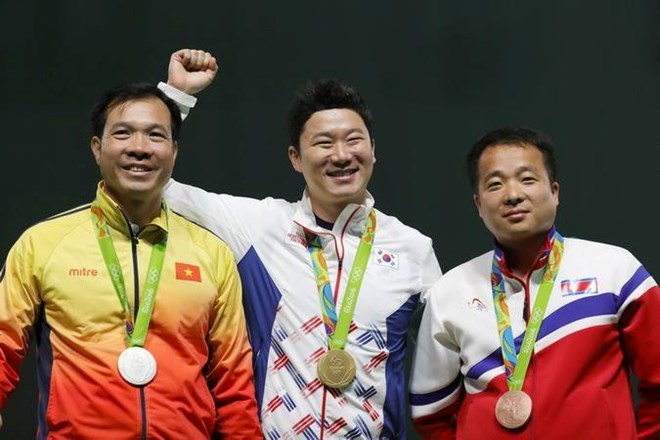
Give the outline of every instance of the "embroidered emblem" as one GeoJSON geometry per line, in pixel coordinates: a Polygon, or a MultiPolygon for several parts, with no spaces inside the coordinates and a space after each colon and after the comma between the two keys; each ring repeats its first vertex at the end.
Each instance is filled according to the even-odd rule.
{"type": "Polygon", "coordinates": [[[375,249],[374,256],[374,262],[379,265],[387,266],[395,269],[399,269],[399,259],[397,255],[391,252],[386,251],[381,249],[375,249]]]}
{"type": "Polygon", "coordinates": [[[590,278],[586,278],[574,280],[565,280],[561,281],[561,288],[562,296],[567,296],[598,293],[598,287],[597,280],[594,276],[590,278]]]}
{"type": "Polygon", "coordinates": [[[94,268],[89,268],[82,267],[78,268],[70,268],[68,272],[69,277],[70,276],[77,277],[95,277],[99,274],[98,270],[94,268]]]}
{"type": "Polygon", "coordinates": [[[472,300],[468,302],[468,307],[473,310],[481,312],[486,311],[487,309],[486,305],[479,299],[477,298],[473,298],[472,300]]]}
{"type": "Polygon", "coordinates": [[[189,264],[177,262],[175,263],[176,275],[176,279],[179,280],[201,282],[201,274],[200,267],[196,265],[189,264]]]}
{"type": "Polygon", "coordinates": [[[308,246],[307,241],[305,237],[302,233],[298,232],[289,232],[287,235],[287,240],[290,244],[301,245],[305,248],[309,247],[308,246]]]}

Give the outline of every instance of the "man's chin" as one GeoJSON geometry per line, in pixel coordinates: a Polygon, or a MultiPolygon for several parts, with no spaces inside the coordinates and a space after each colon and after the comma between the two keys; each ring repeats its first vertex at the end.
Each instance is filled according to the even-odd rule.
{"type": "MultiPolygon", "coordinates": [[[[127,178],[119,180],[119,185],[124,191],[129,192],[133,192],[140,193],[157,191],[157,186],[160,184],[159,179],[157,179],[155,175],[151,174],[152,175],[138,176],[134,178],[127,178]]],[[[165,185],[166,181],[161,184],[161,187],[165,185]]]]}
{"type": "Polygon", "coordinates": [[[162,189],[157,189],[152,185],[127,185],[115,192],[122,197],[127,200],[131,200],[135,202],[147,201],[155,197],[160,197],[161,195],[162,189]]]}
{"type": "Polygon", "coordinates": [[[360,204],[364,202],[365,198],[365,194],[362,192],[359,193],[352,192],[346,193],[334,194],[333,197],[336,203],[342,203],[347,205],[351,203],[360,204]]]}

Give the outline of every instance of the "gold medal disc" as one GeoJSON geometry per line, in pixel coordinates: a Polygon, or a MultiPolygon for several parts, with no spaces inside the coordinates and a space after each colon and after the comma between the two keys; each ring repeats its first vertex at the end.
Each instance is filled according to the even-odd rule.
{"type": "Polygon", "coordinates": [[[346,387],[352,383],[356,374],[356,364],[354,358],[349,354],[343,350],[335,349],[330,349],[320,357],[317,367],[317,373],[318,377],[323,384],[331,388],[342,389],[346,387]]]}
{"type": "Polygon", "coordinates": [[[500,396],[496,404],[495,413],[497,421],[504,427],[510,429],[515,429],[524,425],[529,419],[531,415],[532,405],[532,400],[525,392],[518,390],[508,391],[500,396]]]}

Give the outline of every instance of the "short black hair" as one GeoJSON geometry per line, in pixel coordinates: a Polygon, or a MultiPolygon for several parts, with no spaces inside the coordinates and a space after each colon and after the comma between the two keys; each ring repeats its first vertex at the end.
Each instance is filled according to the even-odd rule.
{"type": "Polygon", "coordinates": [[[299,150],[300,138],[305,124],[315,112],[332,109],[349,109],[356,112],[362,119],[373,142],[373,134],[372,130],[373,122],[371,113],[363,97],[356,89],[344,82],[336,79],[321,79],[307,82],[296,92],[288,114],[289,144],[299,150]]]}
{"type": "Polygon", "coordinates": [[[522,147],[527,146],[535,147],[542,153],[546,170],[551,183],[557,181],[557,166],[554,152],[555,148],[552,139],[546,134],[532,128],[526,127],[514,127],[510,128],[502,128],[491,131],[487,133],[477,140],[475,144],[471,147],[467,156],[467,170],[470,183],[472,189],[475,194],[478,192],[478,162],[483,153],[487,148],[507,144],[518,145],[522,147]]]}
{"type": "Polygon", "coordinates": [[[107,117],[108,112],[116,106],[130,101],[148,98],[156,98],[161,100],[166,105],[170,112],[172,137],[175,142],[178,141],[180,130],[182,123],[181,114],[177,104],[159,89],[155,85],[143,82],[135,82],[123,84],[105,92],[100,98],[91,110],[90,115],[93,136],[102,137],[107,117]]]}

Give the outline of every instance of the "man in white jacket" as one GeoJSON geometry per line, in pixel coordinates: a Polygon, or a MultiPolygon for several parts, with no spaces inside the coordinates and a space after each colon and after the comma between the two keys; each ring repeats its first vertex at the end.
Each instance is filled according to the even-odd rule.
{"type": "MultiPolygon", "coordinates": [[[[254,353],[256,388],[265,438],[406,438],[406,427],[404,362],[407,332],[413,311],[441,272],[429,238],[374,208],[374,199],[367,188],[376,161],[370,113],[361,95],[347,84],[334,80],[308,82],[296,95],[289,114],[289,158],[294,170],[302,174],[307,185],[299,202],[268,198],[262,200],[212,193],[172,181],[164,194],[172,208],[219,235],[234,251],[243,283],[245,310],[254,353]]],[[[214,58],[206,52],[185,50],[172,54],[168,82],[160,87],[180,104],[185,115],[194,102],[192,94],[209,84],[218,68],[214,58]]]]}
{"type": "Polygon", "coordinates": [[[563,238],[554,224],[560,199],[553,142],[546,134],[524,127],[497,129],[480,138],[468,153],[468,170],[478,213],[495,240],[493,249],[447,272],[431,289],[420,327],[411,380],[411,405],[415,425],[423,439],[435,440],[567,439],[660,439],[660,289],[651,275],[629,251],[616,246],[570,237],[563,238]],[[634,405],[629,371],[637,375],[638,404],[634,405]]]}

